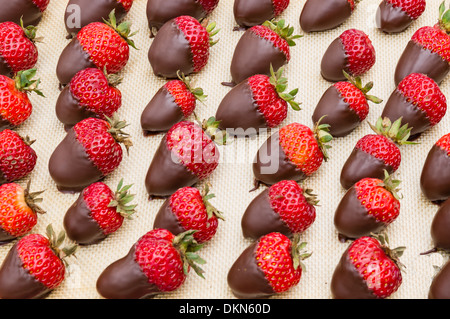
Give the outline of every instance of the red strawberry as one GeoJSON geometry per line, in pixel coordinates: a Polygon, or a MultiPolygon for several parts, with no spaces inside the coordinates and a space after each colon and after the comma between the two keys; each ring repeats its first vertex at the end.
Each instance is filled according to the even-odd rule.
{"type": "Polygon", "coordinates": [[[377,27],[384,32],[389,33],[396,33],[401,32],[408,28],[412,23],[420,17],[425,10],[426,6],[426,0],[382,0],[378,8],[376,16],[377,27]]]}
{"type": "Polygon", "coordinates": [[[273,232],[263,236],[244,250],[233,264],[228,273],[227,280],[229,286],[236,297],[243,299],[267,298],[271,296],[285,292],[296,286],[300,282],[303,266],[300,261],[312,255],[309,253],[303,252],[306,242],[300,243],[299,236],[295,236],[293,241],[281,233],[273,232]]]}
{"type": "Polygon", "coordinates": [[[68,38],[75,36],[83,27],[93,22],[102,22],[108,19],[109,14],[114,10],[116,14],[117,21],[123,20],[132,7],[133,0],[119,0],[95,2],[96,1],[72,0],[68,0],[64,18],[66,29],[69,35],[68,38]]]}
{"type": "Polygon", "coordinates": [[[26,176],[33,171],[37,161],[37,157],[36,153],[31,146],[34,141],[31,141],[28,136],[24,139],[17,133],[8,129],[4,129],[0,134],[0,184],[9,183],[20,179],[26,176]]]}
{"type": "Polygon", "coordinates": [[[80,191],[89,185],[103,178],[111,173],[118,167],[122,160],[122,153],[121,142],[126,147],[127,151],[132,144],[127,133],[121,130],[128,125],[124,122],[113,119],[104,120],[95,118],[88,118],[81,121],[68,131],[66,136],[60,143],[53,152],[50,158],[48,166],[50,174],[60,191],[75,192],[80,191]]]}
{"type": "Polygon", "coordinates": [[[433,79],[436,83],[440,84],[450,70],[450,38],[449,34],[450,30],[448,26],[449,22],[449,11],[445,11],[445,2],[442,2],[439,11],[439,22],[433,26],[424,26],[418,29],[412,36],[401,56],[397,64],[394,77],[396,85],[408,75],[412,73],[422,73],[433,79]]]}
{"type": "Polygon", "coordinates": [[[50,224],[47,228],[47,237],[40,234],[30,234],[25,236],[15,243],[8,253],[1,266],[0,271],[0,298],[5,299],[34,299],[43,298],[60,285],[65,278],[66,258],[75,253],[77,246],[73,245],[62,248],[59,247],[65,239],[65,235],[63,231],[56,235],[50,224]]]}
{"type": "Polygon", "coordinates": [[[175,235],[182,233],[189,230],[196,230],[193,236],[196,241],[201,244],[211,240],[217,231],[219,219],[224,219],[221,212],[211,205],[212,204],[208,201],[216,195],[209,193],[209,186],[206,185],[204,190],[201,193],[197,188],[189,187],[184,187],[179,189],[167,199],[161,207],[156,216],[153,225],[154,229],[163,228],[168,230],[175,235]]]}
{"type": "Polygon", "coordinates": [[[342,256],[333,274],[331,285],[331,291],[334,299],[383,299],[388,297],[397,291],[402,282],[401,267],[403,267],[398,258],[401,257],[405,247],[400,247],[393,249],[389,249],[388,245],[387,236],[379,236],[377,239],[372,237],[364,236],[352,242],[342,256]]]}
{"type": "Polygon", "coordinates": [[[114,11],[112,11],[107,22],[93,22],[82,28],[74,39],[65,47],[60,56],[57,65],[56,73],[61,85],[67,85],[76,73],[83,69],[90,68],[98,68],[105,71],[109,74],[113,74],[117,73],[123,69],[129,60],[129,46],[135,47],[134,42],[129,38],[135,34],[130,32],[130,22],[126,21],[118,25],[116,19],[114,11]]]}
{"type": "Polygon", "coordinates": [[[88,68],[80,71],[75,75],[67,86],[61,92],[56,103],[56,114],[58,118],[65,126],[66,130],[85,118],[94,117],[105,119],[108,117],[112,117],[122,104],[122,95],[120,90],[114,86],[119,84],[122,80],[117,76],[112,74],[108,75],[96,68],[88,68]]]}
{"type": "Polygon", "coordinates": [[[176,124],[168,131],[162,140],[153,158],[146,175],[145,182],[147,191],[151,198],[162,197],[167,197],[171,195],[180,188],[187,186],[192,186],[199,181],[203,180],[212,174],[218,165],[220,154],[215,142],[221,142],[215,136],[218,124],[213,117],[204,122],[202,128],[193,122],[183,121],[176,124]]]}
{"type": "Polygon", "coordinates": [[[382,100],[372,95],[366,94],[373,88],[373,82],[369,82],[363,88],[360,77],[353,78],[344,71],[344,75],[348,80],[348,82],[338,82],[334,84],[328,89],[325,92],[318,103],[312,116],[313,124],[323,117],[321,123],[330,125],[329,133],[334,137],[343,137],[351,133],[367,116],[369,112],[369,108],[368,101],[378,104],[382,102],[382,100]]]}
{"type": "Polygon", "coordinates": [[[212,37],[220,31],[215,29],[215,23],[207,24],[207,20],[201,23],[193,17],[184,15],[175,18],[166,22],[158,32],[151,44],[148,54],[149,61],[154,73],[159,76],[167,78],[177,78],[179,72],[188,75],[201,71],[206,65],[209,59],[210,47],[218,41],[213,41],[212,37]]]}
{"type": "Polygon", "coordinates": [[[192,88],[189,77],[179,74],[179,79],[175,80],[170,80],[159,89],[145,108],[141,115],[141,126],[145,134],[149,134],[168,131],[173,125],[192,115],[195,109],[198,100],[202,102],[206,100],[207,97],[201,88],[192,88]]]}
{"type": "Polygon", "coordinates": [[[279,232],[291,238],[295,234],[304,232],[314,223],[316,216],[316,210],[314,205],[318,204],[317,196],[313,194],[311,189],[303,189],[297,182],[290,180],[283,180],[271,186],[256,197],[248,206],[242,217],[241,224],[242,231],[245,238],[256,239],[271,232],[279,232]]]}
{"type": "Polygon", "coordinates": [[[260,128],[272,128],[277,126],[285,120],[287,116],[288,103],[295,111],[300,110],[299,104],[294,100],[299,89],[295,89],[287,93],[284,92],[287,86],[287,79],[282,76],[283,68],[281,68],[275,73],[272,67],[270,70],[271,76],[259,74],[250,77],[231,89],[223,99],[218,108],[215,117],[220,123],[220,128],[227,131],[230,135],[241,136],[250,136],[258,133],[256,130],[260,128]]]}
{"type": "Polygon", "coordinates": [[[239,27],[236,27],[235,30],[243,29],[251,27],[262,24],[266,21],[276,18],[284,12],[287,8],[291,0],[275,0],[260,2],[262,1],[255,1],[235,0],[233,10],[235,20],[239,27]]]}
{"type": "Polygon", "coordinates": [[[148,298],[158,294],[174,291],[183,284],[191,267],[199,276],[203,277],[203,271],[196,263],[202,264],[206,262],[196,253],[202,246],[195,242],[192,234],[196,231],[189,231],[175,236],[166,229],[154,229],[142,236],[131,248],[127,255],[108,266],[100,275],[97,281],[97,290],[102,297],[109,299],[138,299],[148,298]]]}
{"type": "Polygon", "coordinates": [[[21,18],[25,27],[31,25],[36,26],[40,21],[44,12],[49,4],[50,0],[16,0],[14,1],[7,1],[2,3],[2,9],[0,12],[0,22],[5,22],[10,21],[20,25],[21,18]]]}
{"type": "Polygon", "coordinates": [[[300,16],[300,25],[303,31],[308,32],[324,31],[336,28],[347,20],[353,13],[359,0],[331,0],[326,1],[318,0],[307,0],[305,3],[300,16]]]}
{"type": "Polygon", "coordinates": [[[362,31],[355,29],[348,29],[342,33],[339,37],[334,40],[327,49],[322,58],[321,67],[321,73],[324,79],[333,82],[342,81],[346,79],[342,71],[345,71],[352,76],[360,76],[368,72],[373,66],[376,60],[376,53],[371,41],[368,36],[362,31]]]}
{"type": "Polygon", "coordinates": [[[277,21],[266,21],[261,25],[257,25],[245,31],[236,46],[233,55],[230,68],[232,79],[232,83],[222,83],[225,85],[234,86],[251,76],[258,74],[270,75],[270,65],[276,70],[289,62],[291,57],[290,52],[290,46],[296,45],[294,40],[302,36],[293,34],[294,28],[289,25],[285,25],[285,20],[277,21]]]}
{"type": "Polygon", "coordinates": [[[412,128],[410,140],[417,138],[424,132],[439,123],[446,113],[447,109],[447,103],[446,98],[434,80],[423,74],[413,73],[404,78],[399,84],[397,88],[392,93],[385,106],[381,116],[388,117],[392,122],[401,117],[403,122],[412,128]]]}
{"type": "Polygon", "coordinates": [[[42,199],[38,197],[44,191],[30,193],[30,181],[25,189],[16,183],[11,183],[0,185],[0,201],[2,204],[0,207],[0,243],[6,243],[16,238],[24,235],[31,231],[37,222],[37,214],[46,213],[36,204],[42,201],[42,199]]]}
{"type": "Polygon", "coordinates": [[[132,185],[123,186],[123,179],[118,184],[116,191],[114,193],[104,182],[96,182],[83,189],[75,203],[69,208],[64,217],[64,227],[69,238],[80,244],[86,245],[95,244],[101,241],[111,234],[117,231],[122,225],[125,218],[130,218],[135,211],[136,205],[127,205],[134,199],[134,195],[129,194],[128,191],[132,185]]]}
{"type": "Polygon", "coordinates": [[[338,232],[339,240],[343,242],[349,239],[353,239],[379,232],[383,230],[397,218],[400,212],[400,202],[397,188],[400,183],[400,180],[395,180],[385,170],[385,176],[384,180],[373,178],[364,178],[357,182],[349,189],[341,200],[335,212],[334,219],[334,224],[338,232]]]}

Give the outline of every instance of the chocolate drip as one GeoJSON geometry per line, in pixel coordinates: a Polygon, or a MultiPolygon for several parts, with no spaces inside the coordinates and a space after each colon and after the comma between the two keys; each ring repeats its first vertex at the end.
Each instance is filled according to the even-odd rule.
{"type": "Polygon", "coordinates": [[[428,299],[450,299],[450,261],[447,261],[445,264],[436,275],[433,279],[429,290],[428,299]]]}
{"type": "Polygon", "coordinates": [[[450,159],[445,150],[436,145],[433,145],[425,161],[421,175],[420,182],[421,190],[427,199],[433,202],[440,202],[445,200],[450,197],[450,159]]]}
{"type": "Polygon", "coordinates": [[[240,27],[247,28],[257,25],[263,24],[266,20],[270,20],[274,18],[274,11],[273,4],[271,0],[235,0],[233,8],[234,17],[236,22],[240,27]]]}
{"type": "Polygon", "coordinates": [[[324,79],[331,82],[345,81],[346,79],[343,73],[343,69],[348,73],[350,73],[348,69],[348,62],[344,47],[342,41],[339,36],[331,43],[325,52],[321,61],[321,74],[324,79]]]}
{"type": "Polygon", "coordinates": [[[0,13],[0,23],[10,21],[20,25],[20,20],[22,17],[24,27],[31,25],[36,26],[40,21],[42,17],[42,13],[38,7],[34,4],[32,0],[9,0],[7,1],[2,1],[0,13]]]}
{"type": "Polygon", "coordinates": [[[161,228],[169,230],[172,234],[177,235],[186,231],[180,223],[177,217],[173,212],[170,206],[170,197],[164,201],[164,202],[157,214],[154,220],[153,229],[161,228]]]}
{"type": "Polygon", "coordinates": [[[325,1],[321,0],[307,0],[302,10],[300,17],[300,25],[303,31],[308,32],[329,30],[337,27],[352,15],[352,10],[348,0],[329,0],[325,1]]]}
{"type": "Polygon", "coordinates": [[[378,28],[382,31],[388,33],[398,33],[403,31],[409,27],[414,20],[404,11],[399,7],[394,7],[389,1],[383,0],[380,4],[377,10],[376,17],[376,23],[378,28]]]}

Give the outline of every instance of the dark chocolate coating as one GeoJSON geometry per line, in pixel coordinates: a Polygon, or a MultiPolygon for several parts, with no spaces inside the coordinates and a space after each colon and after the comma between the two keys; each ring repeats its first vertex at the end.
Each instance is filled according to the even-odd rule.
{"type": "Polygon", "coordinates": [[[345,81],[346,79],[344,75],[343,70],[349,73],[347,55],[346,55],[344,46],[339,36],[331,43],[325,52],[322,58],[321,63],[321,74],[324,79],[331,82],[345,81]]]}
{"type": "Polygon", "coordinates": [[[425,48],[411,40],[410,40],[407,45],[398,62],[395,71],[395,84],[397,85],[408,75],[412,73],[422,73],[433,79],[438,85],[445,78],[450,70],[450,64],[439,55],[425,48]]]}
{"type": "Polygon", "coordinates": [[[127,255],[111,264],[102,272],[97,280],[96,287],[99,294],[106,299],[143,299],[153,297],[161,292],[154,284],[150,283],[147,277],[143,272],[135,259],[135,245],[133,245],[127,255]]]}
{"type": "Polygon", "coordinates": [[[409,27],[414,20],[404,11],[399,7],[394,7],[389,1],[383,0],[380,4],[377,10],[376,17],[376,23],[378,28],[382,31],[388,33],[398,33],[403,31],[409,27]]]}
{"type": "Polygon", "coordinates": [[[435,215],[431,224],[431,228],[430,232],[434,244],[434,248],[439,250],[450,251],[450,231],[449,233],[450,225],[450,201],[449,199],[442,203],[435,214],[435,215]]]}
{"type": "Polygon", "coordinates": [[[234,0],[233,12],[234,16],[236,22],[240,27],[247,28],[257,25],[263,24],[266,20],[270,20],[275,17],[274,12],[273,4],[271,0],[234,0]]]}
{"type": "Polygon", "coordinates": [[[9,65],[8,64],[0,54],[0,75],[5,75],[3,76],[11,77],[13,76],[13,72],[9,65]]]}
{"type": "Polygon", "coordinates": [[[50,175],[57,185],[58,190],[65,192],[79,192],[89,185],[100,180],[104,177],[102,173],[93,163],[89,158],[84,148],[76,138],[74,130],[70,129],[65,137],[56,148],[50,157],[48,166],[50,175]]]}
{"type": "Polygon", "coordinates": [[[91,217],[91,211],[84,200],[83,193],[80,193],[79,197],[67,211],[63,219],[63,223],[67,236],[78,244],[85,245],[95,244],[101,241],[107,237],[102,230],[97,222],[91,217]]]}
{"type": "Polygon", "coordinates": [[[384,174],[384,170],[388,171],[389,174],[395,173],[393,167],[385,163],[381,160],[367,153],[360,149],[355,147],[349,157],[344,164],[341,171],[340,178],[340,183],[344,189],[348,189],[352,187],[355,183],[364,178],[370,177],[371,178],[377,178],[383,180],[385,175],[384,174]]]}
{"type": "Polygon", "coordinates": [[[420,182],[421,190],[427,199],[433,202],[440,202],[445,200],[450,197],[450,158],[445,151],[436,145],[433,145],[427,156],[421,173],[420,182]]]}
{"type": "Polygon", "coordinates": [[[38,7],[34,4],[32,0],[8,0],[6,1],[2,1],[1,5],[2,7],[0,11],[0,23],[10,21],[14,22],[20,25],[20,20],[22,16],[24,28],[30,25],[36,26],[40,21],[42,17],[42,13],[38,7]]]}
{"type": "Polygon", "coordinates": [[[263,74],[270,76],[270,64],[272,64],[274,70],[277,70],[288,62],[283,52],[277,48],[271,43],[252,32],[250,28],[242,35],[235,48],[232,59],[230,69],[233,84],[238,84],[252,75],[263,74]]]}
{"type": "Polygon", "coordinates": [[[163,85],[156,93],[141,114],[141,126],[145,133],[156,132],[166,132],[175,124],[184,119],[184,115],[180,107],[176,104],[175,99],[163,85]]]}
{"type": "Polygon", "coordinates": [[[348,0],[307,0],[302,10],[300,17],[300,25],[303,31],[308,32],[329,30],[337,27],[352,15],[352,10],[348,0]]]}
{"type": "Polygon", "coordinates": [[[429,290],[428,299],[450,299],[450,261],[447,261],[445,264],[435,276],[433,279],[429,290]]]}
{"type": "Polygon", "coordinates": [[[109,19],[109,15],[113,9],[115,12],[115,16],[118,23],[126,16],[127,12],[121,3],[116,0],[69,0],[66,9],[64,17],[65,26],[69,36],[74,36],[85,26],[93,22],[102,22],[109,19]],[[76,14],[70,8],[71,5],[78,5],[81,9],[75,12],[80,15],[77,17],[79,25],[74,26],[75,22],[70,15],[76,14]]]}
{"type": "Polygon", "coordinates": [[[7,120],[3,119],[0,114],[0,132],[6,129],[14,129],[15,127],[14,125],[7,120]]]}
{"type": "Polygon", "coordinates": [[[248,206],[243,215],[241,221],[241,226],[244,238],[257,239],[272,232],[279,232],[289,237],[293,235],[286,223],[281,219],[280,215],[273,210],[270,204],[269,189],[266,189],[256,197],[252,201],[248,206]]]}
{"type": "Polygon", "coordinates": [[[164,136],[155,154],[147,172],[145,180],[146,189],[150,197],[167,197],[171,195],[180,188],[187,186],[192,186],[199,181],[198,177],[187,169],[187,168],[176,159],[176,155],[169,150],[166,143],[166,136],[164,136]]]}
{"type": "Polygon", "coordinates": [[[17,243],[15,243],[9,251],[0,268],[0,299],[40,299],[45,297],[51,290],[39,281],[31,274],[24,267],[17,250],[17,243]]]}
{"type": "Polygon", "coordinates": [[[177,72],[178,70],[185,75],[188,75],[194,72],[193,58],[190,45],[184,34],[177,26],[173,19],[165,23],[154,38],[149,48],[148,57],[149,61],[155,75],[167,78],[178,78],[177,72]]]}
{"type": "Polygon", "coordinates": [[[160,208],[154,220],[153,229],[163,228],[169,230],[172,234],[177,235],[186,231],[182,226],[179,221],[177,217],[173,212],[170,206],[170,197],[164,201],[164,203],[160,208]]]}
{"type": "Polygon", "coordinates": [[[262,270],[257,265],[255,252],[257,247],[258,242],[254,242],[242,252],[233,264],[228,273],[227,278],[228,285],[235,296],[240,299],[256,299],[267,298],[275,294],[275,292],[266,278],[262,270]]]}
{"type": "Polygon", "coordinates": [[[259,110],[247,80],[243,81],[229,91],[224,97],[218,107],[215,117],[217,121],[220,121],[220,129],[224,130],[231,129],[226,132],[233,136],[251,136],[257,134],[259,128],[266,128],[267,124],[263,114],[259,110]]]}
{"type": "Polygon", "coordinates": [[[8,243],[18,237],[16,237],[12,235],[5,230],[0,226],[0,245],[3,245],[8,243]]]}
{"type": "Polygon", "coordinates": [[[348,257],[348,248],[343,254],[337,266],[334,271],[331,282],[331,289],[332,295],[334,299],[378,299],[376,295],[369,289],[364,279],[356,269],[350,261],[348,257]]]}
{"type": "Polygon", "coordinates": [[[361,121],[357,113],[351,108],[349,106],[335,86],[330,86],[323,94],[316,107],[312,116],[313,123],[316,123],[324,116],[320,123],[330,125],[329,132],[333,137],[344,137],[351,133],[361,122],[361,121]]]}
{"type": "Polygon", "coordinates": [[[277,132],[270,136],[267,140],[259,149],[253,162],[253,171],[256,182],[265,184],[266,185],[272,185],[282,180],[290,180],[299,181],[304,180],[307,176],[288,159],[279,142],[279,134],[277,132]]]}

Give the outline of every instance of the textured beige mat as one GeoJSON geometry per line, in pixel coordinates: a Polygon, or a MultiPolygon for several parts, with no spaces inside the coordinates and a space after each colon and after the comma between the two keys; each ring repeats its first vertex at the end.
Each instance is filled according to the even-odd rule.
{"type": "MultiPolygon", "coordinates": [[[[138,213],[133,220],[124,222],[123,227],[100,244],[79,248],[76,259],[72,259],[69,277],[47,298],[100,298],[95,287],[97,278],[106,266],[125,255],[136,240],[152,228],[154,218],[163,200],[148,201],[144,183],[145,174],[162,136],[144,137],[140,127],[140,113],[164,81],[153,75],[146,55],[151,42],[145,14],[146,0],[136,0],[127,18],[133,21],[132,29],[140,31],[134,38],[139,51],[131,50],[131,58],[122,73],[125,79],[119,87],[123,94],[123,105],[118,114],[132,125],[127,128],[135,144],[119,168],[104,181],[113,188],[123,176],[126,183],[134,183],[132,190],[136,195],[138,213]]],[[[372,80],[376,83],[371,93],[386,101],[394,87],[394,70],[398,59],[413,32],[422,26],[436,23],[440,0],[428,0],[426,11],[409,29],[399,35],[385,35],[375,28],[374,19],[379,0],[363,0],[349,20],[335,30],[307,35],[297,41],[297,46],[291,49],[292,58],[286,70],[290,88],[299,87],[298,101],[303,103],[301,112],[290,111],[283,125],[295,121],[312,126],[311,115],[322,94],[331,85],[320,77],[320,63],[322,55],[330,43],[346,29],[357,28],[367,32],[373,43],[378,59],[372,70],[362,78],[364,82],[372,80]]],[[[209,179],[216,197],[212,202],[226,215],[226,221],[220,223],[218,233],[204,248],[200,255],[209,262],[204,266],[206,279],[201,279],[192,272],[181,289],[158,298],[233,298],[226,281],[228,270],[249,241],[243,239],[240,226],[241,216],[249,203],[262,189],[249,194],[253,181],[251,163],[258,148],[270,133],[247,141],[240,140],[226,148],[221,147],[222,163],[209,179]]],[[[67,0],[52,0],[39,27],[39,35],[45,37],[44,42],[38,44],[39,53],[38,72],[46,98],[31,96],[34,107],[32,115],[18,131],[35,139],[33,146],[38,155],[37,166],[31,175],[33,190],[46,189],[42,206],[48,213],[41,216],[34,231],[44,233],[47,224],[52,223],[55,229],[61,229],[64,213],[79,195],[59,194],[48,172],[47,166],[50,155],[66,133],[55,116],[55,105],[59,92],[55,70],[59,55],[67,43],[63,19],[67,0]]],[[[442,122],[421,137],[418,145],[401,146],[403,159],[397,176],[403,181],[400,217],[387,229],[392,246],[408,246],[401,260],[407,266],[401,287],[391,298],[405,299],[414,298],[427,298],[428,290],[434,272],[433,265],[443,263],[441,255],[419,256],[420,252],[427,250],[432,246],[429,228],[437,206],[426,201],[420,191],[419,176],[428,150],[438,138],[449,131],[450,116],[446,115],[442,122]]],[[[305,183],[319,195],[320,202],[315,223],[302,235],[313,255],[305,261],[306,268],[298,286],[274,298],[325,299],[330,298],[330,282],[333,271],[347,245],[339,242],[333,223],[334,212],[344,192],[339,183],[340,170],[358,139],[371,131],[366,122],[347,137],[333,140],[330,159],[305,183]]],[[[211,18],[221,30],[218,35],[219,43],[211,49],[210,61],[205,69],[193,77],[196,85],[203,87],[208,96],[207,107],[199,105],[197,111],[201,119],[213,115],[222,98],[230,90],[219,83],[231,80],[229,68],[234,48],[242,33],[231,31],[235,25],[232,12],[233,0],[221,0],[211,18]]],[[[298,17],[306,0],[291,0],[291,4],[282,16],[301,34],[298,17]]],[[[374,122],[382,112],[383,104],[372,105],[367,121],[374,122]]],[[[13,243],[0,247],[0,261],[4,258],[13,243]]],[[[449,96],[449,82],[445,79],[441,86],[445,95],[449,96]]]]}

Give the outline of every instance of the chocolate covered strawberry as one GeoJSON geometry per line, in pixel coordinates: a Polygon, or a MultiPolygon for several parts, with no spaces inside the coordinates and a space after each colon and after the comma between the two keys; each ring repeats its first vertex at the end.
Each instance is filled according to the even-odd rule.
{"type": "Polygon", "coordinates": [[[433,247],[425,252],[421,253],[421,255],[425,255],[436,252],[444,253],[450,252],[450,235],[448,231],[450,224],[450,200],[448,199],[441,204],[434,215],[431,225],[430,230],[431,238],[433,243],[433,247]]]}
{"type": "Polygon", "coordinates": [[[442,266],[436,268],[436,272],[432,279],[429,289],[428,294],[428,299],[450,299],[450,260],[446,260],[442,266]]]}
{"type": "Polygon", "coordinates": [[[41,21],[43,14],[47,8],[50,0],[12,0],[10,1],[2,1],[2,10],[0,10],[0,22],[5,22],[10,21],[20,25],[21,18],[25,27],[31,25],[35,26],[41,21]]]}
{"type": "Polygon", "coordinates": [[[102,0],[98,1],[76,0],[69,0],[66,7],[64,18],[65,26],[70,38],[74,36],[85,26],[93,22],[102,22],[108,19],[110,13],[114,10],[118,22],[124,19],[126,15],[130,10],[134,0],[102,0]]]}
{"type": "Polygon", "coordinates": [[[6,129],[0,132],[0,184],[9,183],[20,179],[26,176],[32,172],[36,165],[37,159],[37,154],[31,146],[35,140],[31,140],[28,136],[24,137],[20,136],[17,132],[6,129]]]}
{"type": "Polygon", "coordinates": [[[272,232],[278,232],[290,237],[296,234],[306,231],[314,222],[316,218],[316,211],[315,207],[318,203],[317,196],[309,189],[300,186],[297,182],[290,180],[283,180],[269,187],[252,200],[246,209],[241,220],[241,227],[245,238],[257,239],[262,236],[272,232]]]}
{"type": "Polygon", "coordinates": [[[73,77],[69,83],[61,92],[57,100],[55,109],[57,118],[62,122],[67,130],[80,121],[89,117],[94,117],[104,119],[108,117],[112,117],[122,104],[122,95],[120,90],[115,86],[120,83],[121,79],[117,75],[111,74],[109,75],[97,68],[88,68],[80,71],[73,77]]]}
{"type": "Polygon", "coordinates": [[[0,207],[0,244],[8,243],[16,238],[24,235],[30,232],[36,224],[38,219],[38,214],[46,213],[37,204],[43,200],[40,196],[44,191],[30,192],[30,181],[24,189],[21,185],[14,183],[8,183],[0,186],[0,200],[2,204],[0,207]]]}
{"type": "Polygon", "coordinates": [[[392,121],[402,117],[402,123],[407,124],[411,129],[411,133],[410,140],[418,137],[423,133],[440,122],[446,113],[447,109],[447,102],[446,98],[434,80],[423,74],[413,73],[404,78],[392,93],[385,105],[381,117],[387,117],[392,121]]]}
{"type": "Polygon", "coordinates": [[[78,198],[68,210],[64,216],[64,227],[69,238],[81,245],[89,245],[98,243],[118,230],[122,225],[125,218],[130,218],[135,211],[136,204],[129,204],[135,197],[128,192],[132,185],[124,185],[121,179],[114,193],[104,182],[96,182],[83,189],[78,198]]]}
{"type": "Polygon", "coordinates": [[[214,138],[218,125],[213,117],[203,123],[202,127],[193,122],[187,121],[183,121],[176,124],[168,131],[161,141],[149,167],[145,179],[146,188],[150,198],[161,197],[167,197],[171,195],[180,188],[187,186],[191,186],[211,175],[218,165],[220,154],[215,142],[221,142],[214,138]]]}
{"type": "Polygon", "coordinates": [[[205,67],[209,59],[210,49],[216,42],[213,38],[220,30],[215,29],[215,23],[209,23],[206,19],[201,23],[191,16],[183,15],[170,20],[165,23],[158,32],[151,44],[148,54],[148,58],[154,74],[166,78],[177,78],[179,72],[188,75],[199,72],[205,67]]]}
{"type": "Polygon", "coordinates": [[[159,210],[154,220],[153,229],[163,228],[168,230],[175,235],[183,233],[190,230],[196,230],[193,236],[196,241],[201,244],[211,240],[217,231],[219,223],[219,219],[224,219],[223,214],[208,201],[216,196],[213,194],[209,193],[209,187],[207,184],[201,193],[198,188],[188,187],[180,188],[165,201],[159,210]]]}
{"type": "Polygon", "coordinates": [[[152,134],[162,132],[166,132],[175,124],[187,118],[193,114],[197,104],[197,100],[201,102],[205,101],[207,97],[204,93],[203,89],[198,87],[196,88],[192,87],[190,78],[179,73],[179,79],[170,80],[159,89],[144,109],[141,115],[141,126],[145,134],[152,134]]]}
{"type": "Polygon", "coordinates": [[[142,299],[176,290],[184,283],[191,268],[200,276],[203,277],[203,270],[196,264],[205,264],[204,260],[196,253],[202,246],[197,243],[193,237],[194,231],[187,231],[176,236],[165,229],[155,229],[146,233],[131,247],[127,255],[109,265],[98,277],[96,285],[97,290],[102,297],[109,299],[142,299]]]}
{"type": "Polygon", "coordinates": [[[287,117],[288,105],[297,111],[301,109],[295,99],[298,89],[294,89],[288,93],[285,92],[287,85],[287,79],[282,76],[283,68],[281,68],[275,73],[272,67],[270,69],[270,77],[262,74],[254,75],[243,81],[229,91],[222,100],[217,110],[215,118],[220,122],[220,128],[227,131],[230,135],[241,136],[250,136],[258,133],[257,130],[261,128],[272,128],[277,126],[283,122],[287,117]]]}
{"type": "Polygon", "coordinates": [[[328,132],[328,125],[317,123],[312,131],[308,126],[294,122],[283,127],[277,132],[270,136],[264,144],[259,149],[253,162],[253,171],[255,179],[255,189],[261,184],[272,185],[282,180],[290,180],[299,181],[303,180],[318,170],[324,160],[328,158],[326,149],[332,147],[326,144],[331,141],[332,137],[328,132]]]}
{"type": "Polygon", "coordinates": [[[321,63],[321,74],[324,79],[333,82],[342,81],[346,80],[343,70],[352,76],[360,76],[366,73],[372,68],[376,61],[376,53],[371,40],[366,33],[357,29],[349,29],[345,31],[331,43],[323,55],[321,63]]]}
{"type": "Polygon", "coordinates": [[[324,31],[336,28],[347,20],[353,13],[359,0],[307,0],[304,5],[300,17],[300,25],[303,31],[308,32],[324,31]]]}
{"type": "Polygon", "coordinates": [[[450,70],[450,38],[449,34],[450,30],[449,24],[450,20],[450,11],[445,9],[445,2],[442,2],[439,11],[439,22],[432,26],[424,26],[415,31],[403,52],[396,66],[394,78],[396,86],[408,75],[412,73],[422,73],[433,79],[436,83],[440,84],[450,70]]]}
{"type": "Polygon", "coordinates": [[[405,30],[416,20],[422,15],[426,7],[426,0],[382,0],[378,7],[376,18],[377,27],[384,32],[389,33],[398,33],[405,30]]]}
{"type": "Polygon", "coordinates": [[[398,193],[398,187],[401,181],[393,179],[385,170],[385,176],[383,180],[376,178],[364,178],[357,182],[348,190],[340,201],[334,216],[334,224],[338,232],[338,236],[340,241],[344,242],[349,239],[353,239],[381,232],[389,225],[396,220],[400,212],[400,197],[398,193]]]}
{"type": "Polygon", "coordinates": [[[348,80],[348,82],[341,81],[334,84],[327,89],[322,96],[317,105],[312,116],[313,124],[323,117],[321,123],[330,124],[329,131],[333,137],[343,137],[351,133],[367,116],[369,112],[369,106],[368,101],[378,104],[383,100],[367,93],[373,88],[373,82],[369,82],[363,87],[360,77],[353,78],[344,71],[345,76],[348,80]]]}
{"type": "Polygon", "coordinates": [[[71,245],[60,248],[65,239],[65,234],[62,230],[57,236],[50,224],[46,230],[46,236],[37,233],[24,236],[11,247],[0,268],[0,299],[39,299],[44,298],[55,289],[61,285],[66,275],[66,258],[74,254],[77,247],[76,245],[71,245]]]}
{"type": "Polygon", "coordinates": [[[205,18],[217,7],[219,0],[186,0],[180,1],[152,0],[148,0],[146,12],[149,26],[152,37],[157,34],[158,30],[168,21],[177,17],[185,15],[191,16],[200,21],[205,18]]]}
{"type": "Polygon", "coordinates": [[[312,254],[304,251],[306,243],[299,241],[299,236],[296,236],[292,241],[284,235],[276,232],[273,232],[263,236],[246,248],[236,260],[231,267],[227,276],[228,285],[235,296],[241,299],[254,299],[267,298],[288,291],[299,284],[302,274],[303,266],[300,261],[309,257],[312,254]]]}
{"type": "Polygon", "coordinates": [[[65,137],[58,145],[51,155],[48,165],[49,172],[58,189],[63,192],[79,192],[89,185],[100,180],[114,171],[120,165],[123,155],[121,144],[124,145],[127,151],[132,144],[128,134],[122,130],[128,125],[123,121],[112,119],[105,120],[94,118],[88,118],[79,122],[68,131],[65,137]]]}
{"type": "Polygon", "coordinates": [[[109,74],[115,74],[122,70],[128,62],[130,53],[129,46],[135,47],[133,41],[129,38],[135,34],[130,32],[130,22],[127,21],[117,24],[114,10],[112,11],[107,22],[93,22],[82,28],[63,50],[57,63],[56,72],[60,85],[64,86],[68,84],[73,77],[80,71],[87,68],[98,68],[105,71],[109,74]]]}
{"type": "Polygon", "coordinates": [[[235,30],[243,29],[263,24],[265,21],[274,19],[281,15],[287,8],[289,6],[290,0],[265,0],[261,1],[257,0],[234,0],[233,12],[235,20],[238,26],[235,30]]]}
{"type": "Polygon", "coordinates": [[[251,76],[258,74],[264,74],[270,76],[270,65],[276,70],[289,62],[291,57],[290,47],[296,45],[294,40],[302,36],[294,34],[294,28],[285,24],[285,20],[273,21],[266,21],[261,25],[254,26],[245,31],[236,46],[233,55],[230,68],[232,82],[222,84],[233,86],[238,84],[251,76]]]}
{"type": "Polygon", "coordinates": [[[331,282],[331,291],[334,299],[384,299],[396,292],[402,283],[402,277],[401,270],[404,266],[400,263],[399,259],[406,247],[398,247],[394,249],[390,249],[388,240],[386,235],[381,235],[376,237],[372,237],[366,236],[359,238],[352,242],[343,254],[333,274],[331,282]]]}

